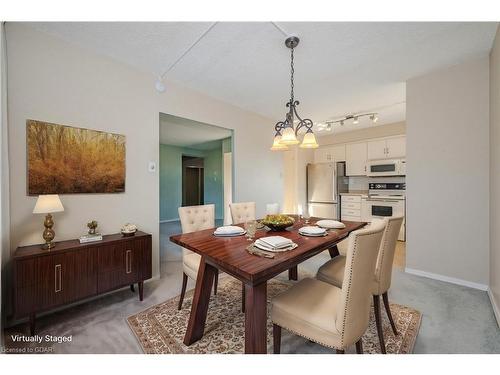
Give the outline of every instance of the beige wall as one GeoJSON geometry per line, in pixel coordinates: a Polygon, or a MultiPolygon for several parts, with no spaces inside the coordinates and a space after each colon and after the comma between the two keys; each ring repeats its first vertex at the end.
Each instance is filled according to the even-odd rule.
{"type": "Polygon", "coordinates": [[[284,156],[284,164],[283,168],[284,172],[284,195],[283,212],[288,213],[297,213],[298,205],[301,205],[302,209],[305,210],[307,201],[306,184],[306,165],[314,161],[314,150],[310,149],[302,149],[297,146],[293,146],[290,150],[283,152],[284,156]]]}
{"type": "Polygon", "coordinates": [[[407,256],[406,263],[408,269],[435,277],[484,289],[488,283],[489,230],[489,63],[485,57],[412,79],[407,82],[406,118],[407,130],[407,256]]]}
{"type": "Polygon", "coordinates": [[[318,137],[318,143],[321,145],[327,145],[345,143],[366,140],[366,139],[384,137],[405,134],[406,132],[406,126],[405,122],[394,123],[382,125],[346,132],[335,133],[331,135],[318,137]]]}
{"type": "Polygon", "coordinates": [[[228,128],[234,129],[234,201],[256,201],[259,215],[265,212],[265,204],[269,202],[282,202],[282,155],[268,150],[272,142],[274,121],[221,102],[171,83],[166,82],[166,93],[158,94],[154,89],[155,77],[31,29],[23,24],[7,23],[9,73],[9,127],[11,201],[11,247],[40,242],[43,217],[31,214],[36,198],[26,196],[26,162],[25,123],[26,118],[126,134],[126,192],[122,194],[97,194],[65,195],[61,197],[66,211],[54,215],[57,240],[77,237],[85,231],[85,223],[90,219],[98,220],[102,233],[117,232],[124,222],[135,222],[141,229],[153,234],[153,274],[159,276],[159,174],[147,172],[148,161],[159,161],[159,112],[166,113],[228,128]]]}
{"type": "Polygon", "coordinates": [[[497,319],[500,326],[500,219],[500,106],[500,28],[498,30],[490,56],[490,267],[489,271],[490,277],[490,295],[497,319]]]}

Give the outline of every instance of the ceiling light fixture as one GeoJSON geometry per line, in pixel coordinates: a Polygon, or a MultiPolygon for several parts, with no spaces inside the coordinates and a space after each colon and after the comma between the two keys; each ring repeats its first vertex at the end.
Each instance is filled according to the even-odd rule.
{"type": "Polygon", "coordinates": [[[333,125],[337,123],[343,126],[346,120],[354,120],[351,122],[355,125],[359,124],[360,118],[365,117],[369,117],[372,122],[375,123],[379,120],[378,119],[377,113],[371,112],[372,113],[351,114],[347,115],[340,119],[332,121],[326,121],[325,123],[328,125],[333,125]]]}
{"type": "Polygon", "coordinates": [[[300,129],[304,128],[306,132],[299,147],[304,148],[317,148],[318,146],[313,130],[313,122],[309,119],[302,119],[298,114],[296,108],[299,104],[299,101],[294,99],[294,48],[298,45],[300,40],[297,36],[290,36],[285,40],[285,44],[291,51],[291,95],[290,100],[286,103],[286,107],[289,108],[284,121],[279,121],[275,126],[275,130],[276,132],[271,150],[287,150],[289,145],[295,145],[300,143],[297,137],[300,129]]]}
{"type": "Polygon", "coordinates": [[[157,82],[156,80],[155,86],[156,90],[160,93],[163,93],[166,89],[165,84],[163,82],[161,77],[158,77],[157,82]]]}

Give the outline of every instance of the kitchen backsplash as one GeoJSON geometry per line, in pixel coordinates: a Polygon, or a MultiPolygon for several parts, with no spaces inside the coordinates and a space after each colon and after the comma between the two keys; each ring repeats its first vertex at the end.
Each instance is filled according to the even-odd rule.
{"type": "Polygon", "coordinates": [[[368,177],[364,176],[353,176],[349,177],[349,189],[350,191],[359,190],[368,190],[368,177]]]}

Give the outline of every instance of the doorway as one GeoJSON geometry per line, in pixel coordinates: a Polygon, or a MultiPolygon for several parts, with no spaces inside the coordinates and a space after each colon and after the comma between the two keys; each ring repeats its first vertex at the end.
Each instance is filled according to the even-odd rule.
{"type": "Polygon", "coordinates": [[[204,158],[187,156],[183,155],[182,158],[182,206],[189,206],[204,205],[204,158]]]}

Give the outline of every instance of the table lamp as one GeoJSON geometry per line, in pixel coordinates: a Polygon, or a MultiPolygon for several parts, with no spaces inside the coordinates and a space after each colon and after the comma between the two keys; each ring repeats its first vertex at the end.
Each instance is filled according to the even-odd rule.
{"type": "Polygon", "coordinates": [[[33,214],[46,214],[44,223],[45,229],[43,232],[43,237],[46,243],[42,245],[42,248],[49,250],[56,245],[52,242],[55,236],[55,232],[52,228],[54,224],[51,213],[60,212],[65,210],[57,194],[50,194],[48,195],[39,195],[35,206],[33,210],[33,214]]]}

